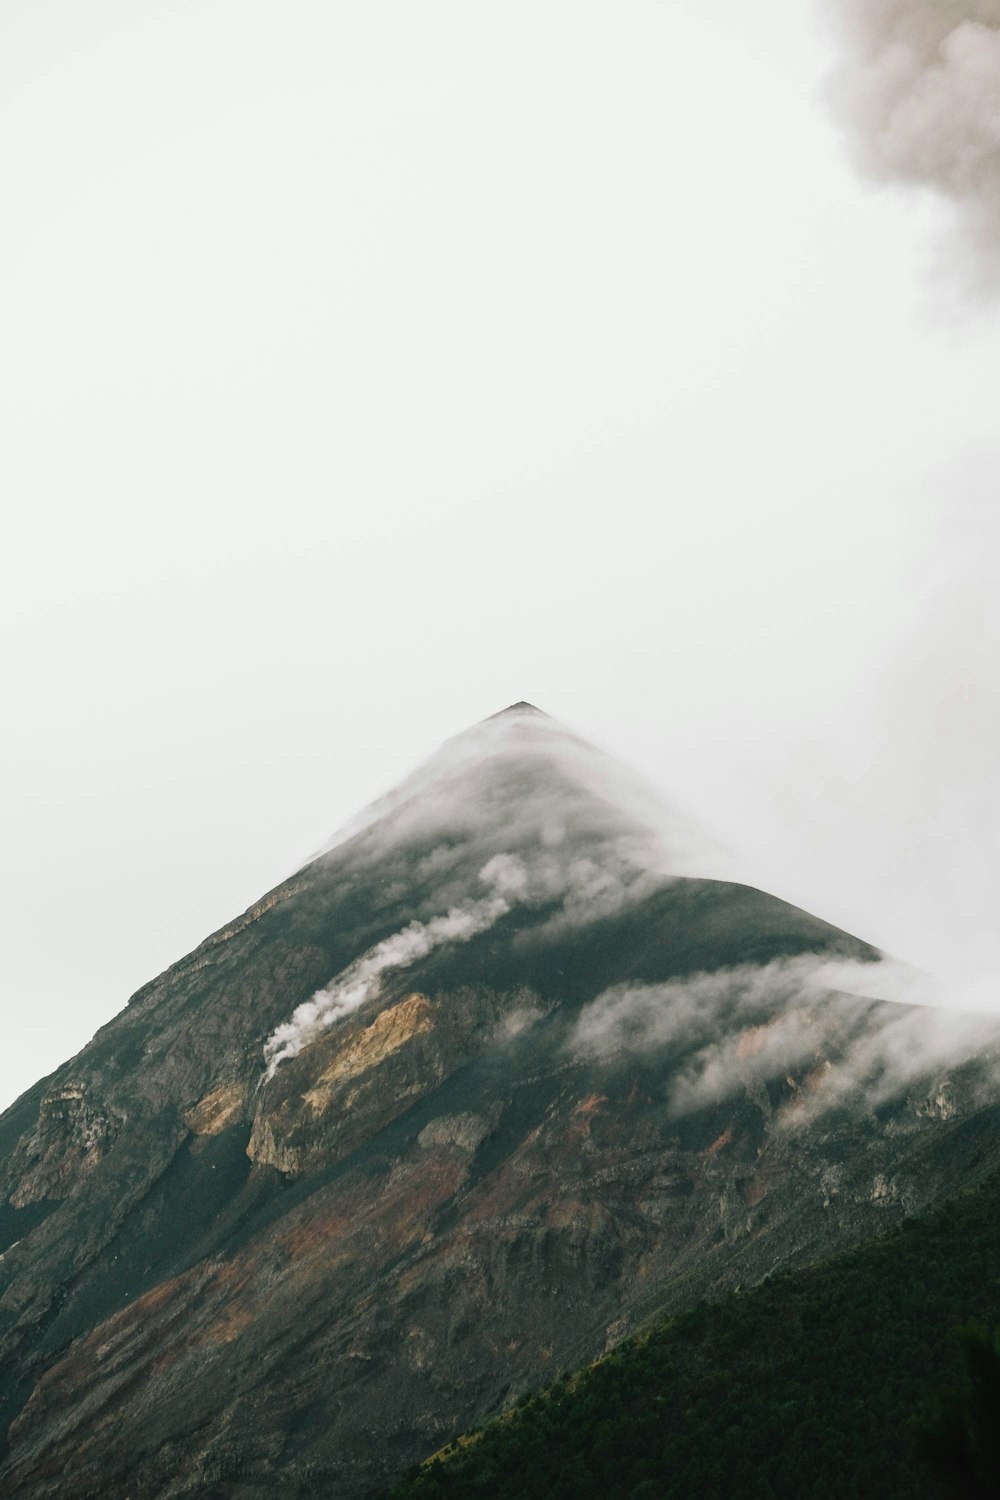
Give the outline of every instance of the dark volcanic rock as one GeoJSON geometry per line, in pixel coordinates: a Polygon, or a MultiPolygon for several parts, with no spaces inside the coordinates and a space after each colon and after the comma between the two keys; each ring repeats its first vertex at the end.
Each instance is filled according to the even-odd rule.
{"type": "Polygon", "coordinates": [[[558,1371],[590,1359],[653,1314],[827,1251],[920,1207],[998,1161],[1000,1142],[986,1058],[960,1067],[920,1048],[919,1016],[832,990],[829,964],[877,964],[875,951],[795,908],[743,886],[676,875],[633,794],[589,751],[528,705],[517,705],[455,742],[347,837],[145,989],[81,1053],[0,1118],[2,1402],[6,1442],[0,1485],[12,1497],[355,1496],[558,1371]]]}

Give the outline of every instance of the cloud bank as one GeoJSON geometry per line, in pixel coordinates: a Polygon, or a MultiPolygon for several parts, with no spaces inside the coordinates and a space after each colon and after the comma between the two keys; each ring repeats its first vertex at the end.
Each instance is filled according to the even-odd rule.
{"type": "Polygon", "coordinates": [[[1000,0],[833,0],[829,9],[841,38],[841,60],[832,81],[831,96],[837,115],[846,128],[859,169],[878,180],[931,189],[953,207],[956,232],[952,245],[972,286],[993,292],[1000,291],[1000,0]]]}
{"type": "Polygon", "coordinates": [[[667,1085],[671,1111],[679,1117],[746,1091],[757,1098],[767,1081],[782,1080],[794,1092],[790,1110],[799,1124],[849,1099],[870,1110],[941,1072],[985,1054],[993,1081],[1000,1081],[1000,1055],[990,1050],[1000,1044],[1000,1019],[946,1012],[918,1003],[931,997],[927,982],[905,966],[886,961],[867,963],[803,955],[762,965],[743,965],[664,984],[617,986],[603,993],[582,1011],[569,1045],[577,1056],[605,1056],[618,1051],[645,1053],[667,1047],[676,1063],[667,1085]]]}

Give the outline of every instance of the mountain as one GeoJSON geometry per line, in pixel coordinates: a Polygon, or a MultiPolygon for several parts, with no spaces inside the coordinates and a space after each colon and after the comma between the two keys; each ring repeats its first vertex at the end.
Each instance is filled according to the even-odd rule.
{"type": "MultiPolygon", "coordinates": [[[[1000,1173],[945,1203],[825,1262],[772,1277],[757,1288],[702,1305],[617,1346],[604,1360],[535,1394],[476,1434],[465,1435],[392,1489],[393,1500],[564,1500],[661,1500],[665,1496],[738,1496],[740,1500],[939,1500],[945,1492],[931,1466],[916,1453],[910,1431],[941,1388],[961,1391],[963,1331],[972,1320],[992,1329],[1000,1312],[1000,1173]]],[[[953,1450],[944,1454],[955,1495],[993,1497],[1000,1491],[1000,1395],[994,1376],[980,1381],[990,1425],[972,1450],[979,1462],[958,1476],[953,1450]]]]}
{"type": "Polygon", "coordinates": [[[870,999],[889,968],[872,947],[767,894],[705,875],[700,839],[613,762],[528,704],[518,704],[460,735],[283,884],[145,988],[80,1053],[0,1116],[0,1425],[6,1434],[0,1489],[13,1499],[361,1495],[558,1371],[585,1363],[655,1316],[858,1240],[1000,1164],[995,1040],[916,1008],[870,999]]]}

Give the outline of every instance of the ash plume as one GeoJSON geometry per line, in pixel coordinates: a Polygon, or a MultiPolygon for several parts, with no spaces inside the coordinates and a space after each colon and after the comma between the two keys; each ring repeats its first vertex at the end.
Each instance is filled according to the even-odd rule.
{"type": "Polygon", "coordinates": [[[828,9],[841,40],[841,59],[831,84],[831,101],[849,137],[857,166],[872,178],[931,190],[952,206],[955,231],[953,249],[971,286],[984,291],[1000,292],[1000,0],[834,0],[828,9]]]}

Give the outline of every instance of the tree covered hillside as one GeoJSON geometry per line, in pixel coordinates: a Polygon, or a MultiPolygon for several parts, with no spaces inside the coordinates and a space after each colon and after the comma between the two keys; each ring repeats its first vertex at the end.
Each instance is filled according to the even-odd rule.
{"type": "Polygon", "coordinates": [[[924,1217],[907,1221],[878,1240],[806,1270],[776,1276],[757,1288],[702,1306],[622,1345],[598,1364],[522,1401],[517,1409],[455,1444],[394,1487],[390,1500],[439,1500],[480,1497],[484,1500],[658,1500],[723,1496],[749,1500],[843,1499],[912,1500],[944,1494],[911,1449],[909,1421],[937,1386],[962,1379],[957,1326],[975,1318],[989,1325],[1000,1321],[1000,1175],[995,1175],[924,1217]]]}

